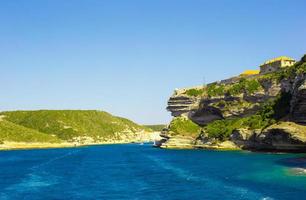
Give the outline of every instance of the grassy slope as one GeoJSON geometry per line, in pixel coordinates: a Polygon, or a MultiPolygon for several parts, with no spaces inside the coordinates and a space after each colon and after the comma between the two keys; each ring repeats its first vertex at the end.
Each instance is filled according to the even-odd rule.
{"type": "Polygon", "coordinates": [[[238,82],[229,84],[220,84],[214,83],[216,84],[210,84],[210,85],[203,88],[193,88],[186,90],[184,94],[195,97],[205,96],[212,97],[224,96],[226,94],[233,95],[231,96],[239,95],[243,93],[250,94],[252,94],[259,91],[263,89],[259,82],[256,78],[251,78],[247,79],[243,77],[240,77],[240,79],[238,82]]]}
{"type": "Polygon", "coordinates": [[[18,142],[44,142],[57,143],[62,141],[55,136],[53,136],[48,134],[42,133],[38,131],[21,126],[5,120],[1,120],[3,121],[0,121],[0,140],[1,142],[5,141],[18,142]]]}
{"type": "Polygon", "coordinates": [[[163,124],[160,124],[156,125],[144,125],[144,127],[146,127],[154,131],[163,131],[161,130],[167,126],[168,125],[163,124]]]}
{"type": "Polygon", "coordinates": [[[122,118],[113,116],[108,113],[100,111],[88,110],[40,110],[38,111],[20,111],[4,112],[0,113],[0,115],[4,115],[6,120],[12,123],[47,134],[51,135],[55,135],[59,138],[64,140],[68,140],[74,137],[79,136],[89,136],[95,138],[99,137],[102,138],[114,138],[116,132],[121,132],[126,130],[130,130],[134,132],[146,129],[141,126],[136,124],[129,120],[122,118]]]}
{"type": "Polygon", "coordinates": [[[176,117],[170,122],[169,129],[171,135],[177,135],[188,136],[197,137],[201,132],[201,127],[196,124],[190,120],[183,117],[176,117]]]}

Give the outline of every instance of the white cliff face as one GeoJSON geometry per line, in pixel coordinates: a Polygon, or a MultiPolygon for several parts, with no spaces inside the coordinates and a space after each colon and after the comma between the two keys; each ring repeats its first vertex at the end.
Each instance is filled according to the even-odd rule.
{"type": "Polygon", "coordinates": [[[170,111],[172,116],[176,117],[181,115],[186,114],[192,109],[198,106],[199,104],[200,98],[198,97],[191,97],[182,94],[180,95],[174,94],[176,95],[171,96],[169,100],[168,101],[168,105],[167,110],[170,111]]]}
{"type": "Polygon", "coordinates": [[[159,132],[153,132],[143,131],[139,131],[133,132],[128,130],[123,133],[122,132],[118,133],[117,134],[117,140],[130,143],[128,142],[153,142],[156,140],[158,140],[162,138],[159,136],[159,132]]]}
{"type": "Polygon", "coordinates": [[[103,144],[108,143],[106,144],[121,143],[133,143],[152,142],[157,141],[162,139],[159,132],[155,132],[141,131],[132,131],[127,129],[126,131],[120,132],[115,133],[115,137],[110,138],[100,137],[95,137],[95,138],[87,136],[82,136],[74,137],[70,142],[77,145],[82,145],[99,144],[103,144]]]}

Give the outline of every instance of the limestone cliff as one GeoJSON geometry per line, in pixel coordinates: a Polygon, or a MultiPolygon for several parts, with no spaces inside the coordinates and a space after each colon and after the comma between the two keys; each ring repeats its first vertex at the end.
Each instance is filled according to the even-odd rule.
{"type": "Polygon", "coordinates": [[[209,84],[207,86],[190,88],[178,90],[169,98],[167,110],[175,117],[168,127],[168,130],[163,133],[169,137],[161,146],[165,148],[208,148],[221,148],[230,149],[237,148],[261,150],[294,151],[306,151],[305,146],[303,127],[306,129],[306,125],[298,125],[294,123],[306,123],[306,55],[301,60],[294,65],[272,73],[247,76],[238,76],[225,80],[209,84]],[[195,124],[199,129],[192,128],[195,124]],[[289,126],[286,121],[291,121],[289,126]]]}
{"type": "Polygon", "coordinates": [[[241,78],[240,81],[226,84],[221,83],[217,84],[210,84],[202,89],[198,89],[181,90],[185,92],[177,92],[169,98],[167,110],[171,112],[172,116],[176,117],[183,114],[189,117],[191,120],[200,125],[205,125],[215,120],[232,117],[242,117],[254,114],[256,112],[260,109],[261,104],[269,99],[277,96],[280,92],[282,90],[281,83],[277,83],[276,81],[264,78],[252,77],[248,78],[241,78]],[[202,90],[203,92],[201,95],[191,96],[187,92],[191,90],[202,90]]]}
{"type": "Polygon", "coordinates": [[[306,123],[306,116],[305,118],[306,112],[306,86],[305,75],[303,78],[302,76],[297,78],[295,83],[294,84],[295,87],[293,91],[293,98],[291,104],[291,114],[292,120],[298,123],[306,123]]]}
{"type": "Polygon", "coordinates": [[[189,112],[191,109],[198,105],[198,101],[201,99],[196,97],[192,97],[182,94],[176,94],[169,98],[167,110],[171,112],[172,116],[176,117],[189,112]]]}

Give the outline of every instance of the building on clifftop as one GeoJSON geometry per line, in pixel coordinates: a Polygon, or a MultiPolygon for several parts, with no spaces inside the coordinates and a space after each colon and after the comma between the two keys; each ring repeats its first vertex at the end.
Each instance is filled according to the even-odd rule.
{"type": "Polygon", "coordinates": [[[289,57],[283,56],[281,56],[267,61],[261,65],[260,66],[260,74],[264,74],[272,72],[277,71],[282,68],[291,66],[295,64],[296,62],[295,60],[289,57]]]}
{"type": "Polygon", "coordinates": [[[246,70],[239,75],[240,77],[244,77],[258,75],[260,72],[260,70],[246,70]]]}

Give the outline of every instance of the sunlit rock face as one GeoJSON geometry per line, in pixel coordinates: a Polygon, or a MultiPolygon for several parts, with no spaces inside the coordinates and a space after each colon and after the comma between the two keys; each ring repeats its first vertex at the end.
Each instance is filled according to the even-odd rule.
{"type": "Polygon", "coordinates": [[[230,138],[231,141],[242,149],[246,149],[260,151],[271,151],[302,152],[306,152],[306,131],[304,126],[291,122],[282,122],[277,124],[274,124],[261,131],[262,130],[255,130],[241,129],[235,130],[232,134],[230,138]]]}
{"type": "Polygon", "coordinates": [[[172,95],[168,101],[168,103],[167,110],[170,111],[172,116],[176,117],[189,112],[192,108],[193,107],[198,105],[199,99],[200,98],[195,97],[191,97],[184,95],[180,95],[174,94],[173,97],[172,95]]]}

